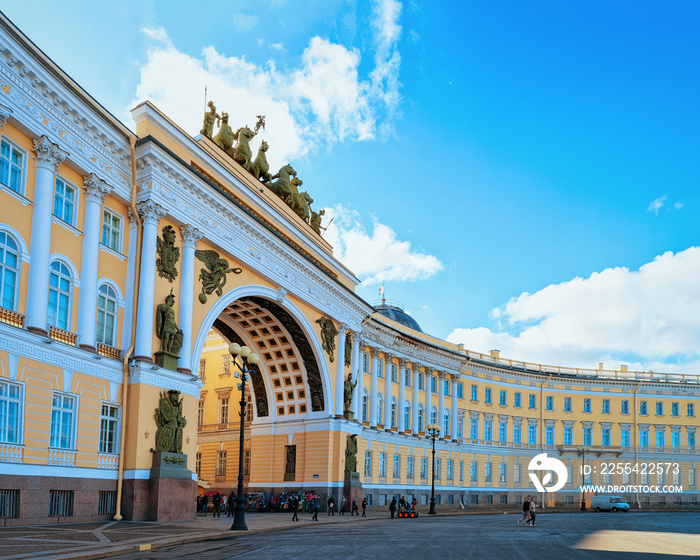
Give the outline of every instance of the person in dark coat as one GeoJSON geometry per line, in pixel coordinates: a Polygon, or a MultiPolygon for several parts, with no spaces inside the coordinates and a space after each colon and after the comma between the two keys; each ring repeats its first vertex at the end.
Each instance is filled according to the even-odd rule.
{"type": "Polygon", "coordinates": [[[328,497],[328,515],[334,515],[334,510],[335,504],[333,496],[328,497]]]}
{"type": "Polygon", "coordinates": [[[204,512],[204,516],[208,515],[207,514],[208,508],[208,497],[205,495],[203,495],[201,500],[202,510],[204,512]]]}
{"type": "Polygon", "coordinates": [[[394,518],[396,510],[397,504],[396,498],[394,496],[389,506],[390,514],[391,514],[391,518],[394,518]]]}
{"type": "Polygon", "coordinates": [[[344,515],[347,505],[347,501],[344,495],[341,499],[339,514],[342,515],[344,515]]]}
{"type": "Polygon", "coordinates": [[[213,517],[220,517],[221,497],[222,496],[218,493],[213,496],[212,502],[214,506],[213,517]]]}
{"type": "Polygon", "coordinates": [[[313,515],[312,520],[318,521],[318,515],[320,508],[320,499],[321,498],[317,497],[312,500],[311,506],[313,510],[313,515]]]}
{"type": "Polygon", "coordinates": [[[299,521],[298,515],[298,511],[299,503],[298,498],[294,497],[292,498],[291,498],[289,502],[290,508],[292,510],[293,514],[292,521],[299,521]]]}
{"type": "Polygon", "coordinates": [[[357,497],[354,497],[353,499],[351,512],[351,516],[355,515],[356,513],[359,517],[359,510],[357,502],[357,497]]]}
{"type": "Polygon", "coordinates": [[[235,495],[233,491],[232,490],[228,497],[227,507],[228,509],[228,514],[227,512],[228,517],[232,517],[233,515],[233,510],[235,502],[235,495]]]}
{"type": "Polygon", "coordinates": [[[367,503],[368,501],[366,497],[362,499],[362,517],[366,517],[366,513],[367,503]]]}

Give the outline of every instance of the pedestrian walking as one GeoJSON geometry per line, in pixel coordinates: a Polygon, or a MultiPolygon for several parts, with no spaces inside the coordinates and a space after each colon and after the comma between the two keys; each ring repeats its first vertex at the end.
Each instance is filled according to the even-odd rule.
{"type": "Polygon", "coordinates": [[[362,501],[361,508],[362,506],[362,517],[366,517],[366,513],[367,503],[368,501],[366,497],[364,497],[362,501]]]}
{"type": "Polygon", "coordinates": [[[232,490],[228,497],[227,504],[227,512],[228,517],[232,517],[233,515],[233,507],[235,500],[235,495],[233,491],[232,490]]]}
{"type": "Polygon", "coordinates": [[[204,512],[204,516],[206,517],[208,509],[208,498],[205,494],[204,496],[203,494],[201,502],[202,504],[202,511],[204,512]]]}
{"type": "Polygon", "coordinates": [[[359,510],[357,502],[357,497],[354,497],[353,500],[351,512],[351,516],[357,514],[359,517],[359,510]]]}
{"type": "Polygon", "coordinates": [[[215,494],[212,501],[214,506],[213,517],[220,517],[221,497],[222,496],[219,493],[215,494]]]}
{"type": "Polygon", "coordinates": [[[346,507],[347,507],[347,501],[344,495],[341,499],[339,514],[340,515],[344,515],[346,507]]]}
{"type": "Polygon", "coordinates": [[[312,520],[317,521],[318,521],[318,513],[320,509],[320,499],[321,498],[317,497],[316,498],[312,500],[311,506],[313,511],[313,515],[312,520]]]}
{"type": "Polygon", "coordinates": [[[529,520],[530,514],[529,510],[530,510],[530,497],[529,495],[525,497],[522,506],[523,517],[516,521],[516,526],[519,526],[521,522],[529,520]]]}
{"type": "Polygon", "coordinates": [[[536,511],[537,505],[534,499],[535,498],[533,498],[530,503],[529,508],[530,519],[525,523],[526,525],[529,523],[531,527],[536,527],[535,521],[536,519],[536,511]]]}
{"type": "Polygon", "coordinates": [[[335,504],[333,496],[328,497],[328,515],[333,515],[334,517],[334,510],[335,504]]]}
{"type": "Polygon", "coordinates": [[[289,506],[293,513],[292,521],[299,521],[298,514],[298,508],[299,502],[297,498],[296,497],[292,497],[289,501],[289,506]]]}
{"type": "Polygon", "coordinates": [[[397,505],[397,501],[395,497],[396,496],[394,496],[389,506],[389,510],[391,515],[392,520],[393,519],[395,515],[397,505]]]}

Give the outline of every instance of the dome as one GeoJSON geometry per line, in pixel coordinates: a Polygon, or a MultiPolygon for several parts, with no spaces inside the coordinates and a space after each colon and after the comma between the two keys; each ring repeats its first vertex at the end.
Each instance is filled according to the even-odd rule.
{"type": "Polygon", "coordinates": [[[404,311],[402,304],[396,301],[391,301],[383,299],[380,301],[372,304],[376,312],[411,329],[421,332],[423,332],[416,320],[404,311]]]}

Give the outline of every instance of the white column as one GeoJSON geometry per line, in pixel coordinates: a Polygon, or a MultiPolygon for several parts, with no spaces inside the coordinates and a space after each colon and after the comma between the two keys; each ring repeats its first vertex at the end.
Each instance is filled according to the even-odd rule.
{"type": "Polygon", "coordinates": [[[338,325],[338,333],[336,383],[336,391],[335,400],[336,418],[344,417],[344,408],[345,356],[345,339],[347,327],[343,322],[338,325]]]}
{"type": "Polygon", "coordinates": [[[81,263],[81,283],[79,291],[77,333],[80,346],[87,349],[95,349],[96,327],[96,316],[100,229],[102,214],[102,206],[105,198],[111,192],[112,188],[94,174],[84,175],[85,211],[82,240],[81,263]]]}
{"type": "Polygon", "coordinates": [[[151,361],[153,352],[154,315],[155,311],[154,298],[156,271],[156,245],[158,224],[161,218],[165,216],[166,212],[161,206],[149,199],[137,204],[137,208],[142,219],[143,230],[140,277],[139,281],[139,292],[137,313],[135,358],[144,360],[151,361]]]}
{"type": "Polygon", "coordinates": [[[384,419],[384,427],[385,431],[391,431],[391,377],[390,372],[394,357],[393,355],[385,353],[384,374],[385,375],[384,380],[385,381],[384,388],[385,398],[384,419]]]}
{"type": "Polygon", "coordinates": [[[47,329],[49,268],[54,182],[55,174],[68,154],[50,141],[45,135],[38,139],[33,139],[36,167],[32,217],[30,251],[31,257],[27,287],[26,322],[28,330],[45,334],[47,329]]]}
{"type": "Polygon", "coordinates": [[[418,427],[419,395],[419,386],[420,364],[412,363],[410,365],[412,369],[413,380],[412,399],[413,414],[412,421],[412,431],[414,435],[418,435],[419,430],[418,427]]]}
{"type": "Polygon", "coordinates": [[[444,439],[448,436],[446,426],[444,426],[445,397],[444,388],[444,382],[446,378],[446,372],[439,372],[438,375],[437,385],[438,395],[438,413],[437,424],[441,426],[440,439],[444,439]]]}
{"type": "Polygon", "coordinates": [[[425,407],[424,424],[424,429],[427,434],[426,426],[431,423],[431,378],[433,370],[426,366],[425,369],[425,407]]]}
{"type": "Polygon", "coordinates": [[[374,347],[370,347],[371,359],[371,375],[370,398],[370,417],[369,419],[370,427],[377,427],[377,390],[378,392],[377,383],[377,360],[379,356],[379,349],[374,347]]]}
{"type": "Polygon", "coordinates": [[[132,334],[133,312],[135,304],[133,293],[136,261],[137,257],[137,241],[138,225],[131,209],[128,210],[129,231],[129,241],[127,257],[127,267],[125,297],[125,303],[122,334],[122,341],[121,348],[126,351],[131,346],[132,338],[132,334]],[[127,296],[130,292],[132,296],[127,296]]]}
{"type": "Polygon", "coordinates": [[[457,384],[459,379],[459,375],[453,374],[451,377],[452,386],[451,399],[451,435],[453,440],[457,440],[457,431],[458,409],[458,405],[457,384]]]}
{"type": "Polygon", "coordinates": [[[180,283],[179,306],[179,326],[183,333],[183,342],[178,363],[178,371],[192,373],[192,340],[193,336],[192,329],[193,307],[195,272],[195,250],[198,240],[202,238],[201,232],[189,224],[180,228],[183,243],[182,274],[180,283]]]}
{"type": "Polygon", "coordinates": [[[398,416],[397,423],[399,434],[409,430],[409,427],[405,425],[405,381],[407,364],[407,360],[404,358],[399,358],[399,391],[397,411],[398,416]]]}
{"type": "Polygon", "coordinates": [[[362,403],[363,381],[364,374],[363,373],[360,361],[360,352],[361,338],[358,333],[353,333],[352,362],[353,377],[357,385],[356,384],[353,400],[353,409],[355,421],[361,423],[362,421],[362,403]]]}

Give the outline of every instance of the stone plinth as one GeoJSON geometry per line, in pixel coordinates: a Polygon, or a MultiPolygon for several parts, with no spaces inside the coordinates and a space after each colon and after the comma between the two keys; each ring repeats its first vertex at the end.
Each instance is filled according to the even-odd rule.
{"type": "Polygon", "coordinates": [[[155,353],[155,360],[156,364],[164,368],[174,371],[178,371],[178,364],[179,356],[168,352],[161,351],[155,353]]]}
{"type": "Polygon", "coordinates": [[[172,521],[194,519],[196,512],[196,483],[192,478],[192,474],[187,468],[187,455],[169,452],[153,451],[153,458],[148,485],[148,521],[172,521]]]}
{"type": "Polygon", "coordinates": [[[361,507],[362,500],[364,496],[363,489],[359,473],[357,472],[350,472],[346,471],[345,475],[343,493],[347,501],[348,506],[348,511],[351,511],[353,499],[357,498],[358,507],[361,507]]]}

